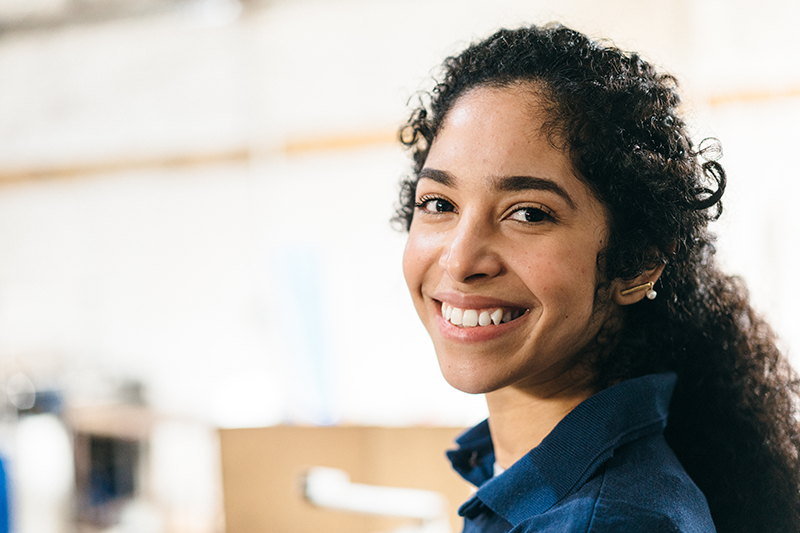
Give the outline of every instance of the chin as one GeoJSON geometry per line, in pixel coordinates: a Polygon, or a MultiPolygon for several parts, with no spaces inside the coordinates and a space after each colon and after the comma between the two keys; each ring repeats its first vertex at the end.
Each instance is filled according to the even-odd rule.
{"type": "Polygon", "coordinates": [[[491,379],[486,372],[482,372],[476,369],[468,368],[447,368],[444,364],[440,362],[440,367],[443,376],[449,385],[462,392],[469,394],[485,394],[503,388],[506,384],[496,380],[491,379]]]}

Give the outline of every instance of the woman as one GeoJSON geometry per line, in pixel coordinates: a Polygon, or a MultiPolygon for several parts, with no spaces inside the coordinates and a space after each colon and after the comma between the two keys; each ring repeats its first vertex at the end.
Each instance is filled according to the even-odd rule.
{"type": "Polygon", "coordinates": [[[410,232],[402,266],[415,306],[432,339],[444,378],[461,391],[486,394],[490,418],[460,437],[458,450],[448,453],[456,470],[480,488],[461,509],[467,532],[528,531],[687,531],[707,532],[800,531],[800,428],[796,418],[797,378],[776,346],[773,332],[751,308],[743,282],[719,272],[707,224],[720,214],[726,174],[714,158],[716,145],[696,150],[679,115],[675,80],[638,58],[559,26],[503,30],[445,61],[443,79],[401,132],[401,141],[413,151],[415,175],[404,181],[398,218],[410,232]]]}

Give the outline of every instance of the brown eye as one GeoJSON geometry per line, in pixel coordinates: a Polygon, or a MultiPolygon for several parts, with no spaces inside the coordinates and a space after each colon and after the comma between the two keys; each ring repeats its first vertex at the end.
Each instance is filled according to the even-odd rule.
{"type": "Polygon", "coordinates": [[[432,213],[440,213],[449,212],[454,210],[453,204],[446,200],[441,198],[422,198],[416,207],[424,211],[432,213]]]}
{"type": "Polygon", "coordinates": [[[535,207],[526,207],[514,211],[509,218],[518,221],[532,223],[543,222],[548,220],[552,220],[552,216],[543,209],[535,207]]]}

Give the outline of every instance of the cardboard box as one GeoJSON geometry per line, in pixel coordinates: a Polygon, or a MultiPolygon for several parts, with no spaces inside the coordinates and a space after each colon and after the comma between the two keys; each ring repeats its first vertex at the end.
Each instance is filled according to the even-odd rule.
{"type": "Polygon", "coordinates": [[[456,533],[462,530],[462,519],[456,515],[458,507],[469,498],[473,488],[452,470],[445,454],[463,428],[301,427],[278,426],[265,428],[220,430],[224,496],[227,533],[366,533],[389,532],[409,523],[401,519],[392,519],[317,508],[306,501],[302,493],[302,477],[309,467],[320,466],[344,469],[355,483],[434,490],[444,494],[449,503],[451,528],[456,533]]]}

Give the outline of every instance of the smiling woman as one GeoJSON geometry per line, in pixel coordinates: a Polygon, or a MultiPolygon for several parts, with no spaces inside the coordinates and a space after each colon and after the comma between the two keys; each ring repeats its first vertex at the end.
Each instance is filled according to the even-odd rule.
{"type": "Polygon", "coordinates": [[[398,217],[410,231],[402,266],[416,309],[431,338],[445,379],[461,391],[486,394],[490,418],[458,439],[459,449],[449,453],[455,469],[480,488],[461,509],[467,532],[534,531],[695,531],[699,532],[796,531],[800,528],[800,431],[794,412],[798,379],[776,347],[770,328],[752,311],[742,284],[716,270],[707,223],[718,215],[726,178],[721,166],[694,148],[676,109],[679,102],[673,78],[660,74],[637,56],[595,43],[568,28],[552,26],[504,30],[445,62],[444,79],[432,93],[430,106],[418,109],[400,135],[416,161],[414,175],[404,182],[398,217]]]}
{"type": "Polygon", "coordinates": [[[590,395],[592,387],[589,373],[575,382],[576,355],[596,337],[601,325],[607,322],[612,308],[606,300],[596,306],[597,256],[603,247],[609,227],[603,206],[574,175],[567,154],[553,147],[541,133],[541,119],[534,118],[524,104],[536,99],[522,88],[506,89],[478,88],[463,96],[449,114],[428,155],[417,186],[416,212],[405,256],[404,270],[418,311],[433,340],[446,380],[460,390],[473,393],[492,393],[509,385],[510,389],[568,388],[572,401],[578,403],[590,395]],[[507,317],[498,324],[485,322],[493,315],[507,317]]]}

